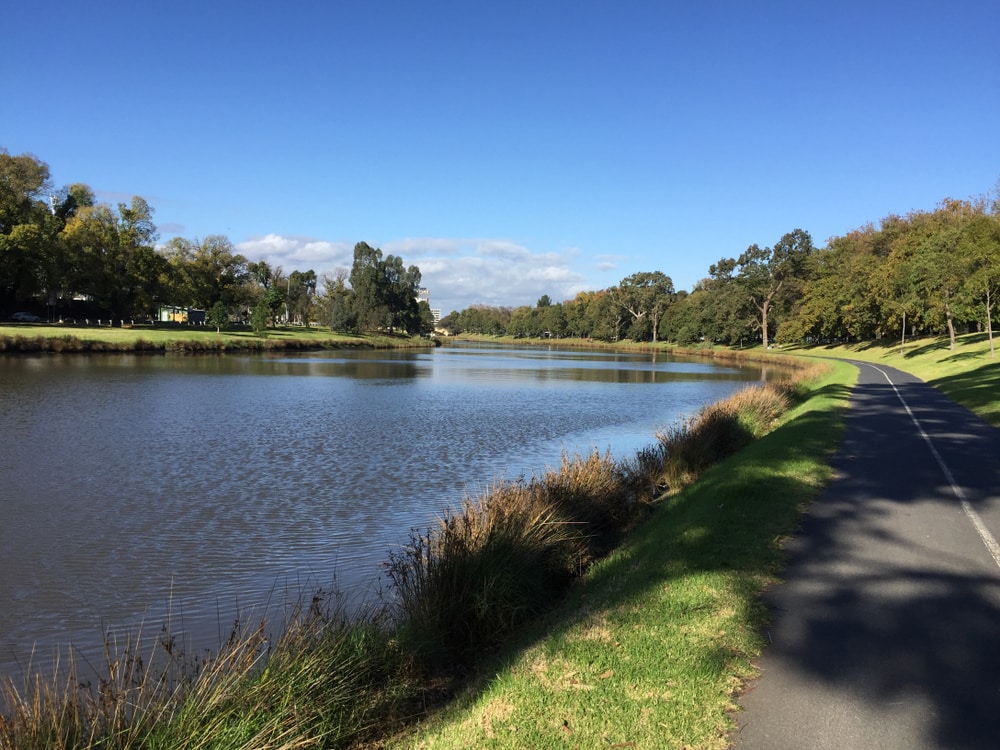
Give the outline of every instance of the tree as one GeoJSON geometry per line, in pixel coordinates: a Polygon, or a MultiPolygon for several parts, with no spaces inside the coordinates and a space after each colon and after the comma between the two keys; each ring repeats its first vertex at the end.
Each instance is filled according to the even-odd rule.
{"type": "Polygon", "coordinates": [[[0,149],[0,302],[29,299],[45,290],[47,275],[47,250],[61,228],[61,222],[54,221],[50,209],[42,199],[51,189],[48,165],[31,155],[12,156],[4,149],[0,149]]]}
{"type": "Polygon", "coordinates": [[[248,263],[248,272],[251,278],[257,282],[261,287],[265,289],[269,288],[274,277],[274,272],[270,265],[265,260],[248,263]]]}
{"type": "Polygon", "coordinates": [[[643,329],[643,323],[651,330],[652,341],[656,343],[658,339],[658,331],[661,318],[674,299],[675,294],[672,280],[660,271],[636,273],[622,280],[617,288],[617,299],[622,308],[633,317],[632,338],[637,339],[644,338],[648,334],[643,329]]]}
{"type": "Polygon", "coordinates": [[[338,268],[334,272],[325,274],[322,278],[323,296],[320,306],[320,321],[334,331],[349,332],[357,331],[357,322],[352,303],[352,291],[347,284],[349,272],[346,268],[338,268]]]}
{"type": "Polygon", "coordinates": [[[352,299],[358,324],[364,330],[389,330],[402,329],[410,333],[416,333],[420,331],[421,320],[417,299],[421,278],[420,270],[415,266],[404,268],[402,259],[390,254],[384,260],[380,249],[371,248],[366,242],[358,242],[354,249],[354,260],[350,274],[350,283],[353,293],[352,299]]]}
{"type": "Polygon", "coordinates": [[[420,333],[421,319],[417,298],[421,280],[421,273],[415,265],[404,269],[402,258],[389,254],[382,265],[383,300],[389,314],[390,330],[401,329],[411,334],[420,333]]]}
{"type": "Polygon", "coordinates": [[[263,338],[267,336],[267,329],[271,315],[271,311],[266,300],[261,298],[253,308],[251,312],[250,319],[251,327],[255,335],[263,338]]]}
{"type": "Polygon", "coordinates": [[[79,209],[95,205],[96,201],[94,193],[88,185],[81,183],[74,183],[59,190],[52,197],[52,212],[64,222],[77,213],[79,209]]]}
{"type": "Polygon", "coordinates": [[[121,317],[152,312],[151,307],[159,300],[168,271],[166,259],[155,252],[156,228],[152,221],[153,209],[140,197],[134,197],[130,203],[118,203],[116,210],[105,204],[82,208],[67,221],[63,234],[73,256],[76,274],[70,283],[74,290],[92,295],[99,307],[121,317]]]}
{"type": "Polygon", "coordinates": [[[211,235],[200,241],[175,237],[168,242],[163,252],[174,270],[173,303],[189,305],[196,308],[208,310],[217,302],[221,302],[229,308],[248,303],[246,286],[251,277],[247,259],[236,252],[228,237],[221,235],[211,235]]]}
{"type": "Polygon", "coordinates": [[[384,297],[384,285],[382,277],[382,251],[371,247],[366,242],[360,242],[355,245],[353,262],[349,279],[350,285],[353,293],[352,300],[358,325],[363,330],[376,330],[390,327],[390,318],[384,297]]]}
{"type": "Polygon", "coordinates": [[[770,328],[775,322],[772,312],[789,308],[791,302],[799,297],[807,277],[807,261],[814,249],[811,237],[805,230],[796,229],[784,235],[772,248],[761,248],[755,244],[750,246],[736,261],[738,288],[752,304],[756,314],[755,322],[761,333],[763,346],[768,349],[770,337],[770,328]]]}
{"type": "Polygon", "coordinates": [[[317,286],[317,275],[312,269],[305,272],[293,271],[287,279],[287,302],[290,320],[295,320],[305,325],[309,325],[314,316],[315,297],[317,286]]]}
{"type": "Polygon", "coordinates": [[[225,303],[218,301],[207,311],[206,318],[207,323],[216,328],[217,333],[220,333],[222,328],[228,324],[229,320],[229,313],[225,303]]]}
{"type": "Polygon", "coordinates": [[[30,153],[12,157],[6,149],[0,148],[0,234],[8,235],[16,225],[32,223],[42,198],[51,190],[49,166],[30,153]]]}
{"type": "Polygon", "coordinates": [[[801,301],[777,333],[782,340],[803,339],[810,336],[821,339],[852,338],[864,339],[876,337],[884,326],[883,301],[873,288],[877,269],[885,266],[890,247],[884,242],[882,232],[871,223],[840,237],[832,238],[827,247],[813,253],[812,276],[803,289],[801,301]]]}
{"type": "Polygon", "coordinates": [[[512,318],[513,309],[506,307],[493,307],[479,304],[471,306],[461,311],[453,311],[439,321],[439,326],[447,331],[451,336],[465,332],[487,335],[499,336],[510,332],[508,328],[512,318]]]}
{"type": "Polygon", "coordinates": [[[418,307],[420,318],[420,323],[419,334],[425,336],[433,334],[435,330],[435,326],[434,315],[427,300],[419,300],[418,307]]]}
{"type": "Polygon", "coordinates": [[[278,314],[285,302],[285,291],[282,284],[283,274],[281,267],[272,268],[265,260],[249,263],[247,267],[250,280],[256,284],[256,290],[250,294],[253,304],[254,313],[261,307],[266,311],[271,327],[277,326],[278,314]]]}
{"type": "Polygon", "coordinates": [[[995,352],[992,322],[992,311],[1000,294],[1000,213],[987,214],[983,212],[968,223],[960,241],[962,246],[961,253],[969,258],[968,272],[966,287],[970,296],[982,306],[983,318],[990,345],[991,358],[995,358],[995,352]]]}
{"type": "Polygon", "coordinates": [[[944,324],[949,336],[950,349],[954,350],[956,341],[955,318],[964,301],[961,292],[971,271],[971,256],[959,251],[966,246],[962,243],[963,225],[971,216],[971,206],[956,201],[945,204],[940,211],[918,217],[922,226],[911,231],[915,237],[915,254],[910,260],[915,273],[920,280],[919,287],[931,309],[944,319],[944,324]]]}
{"type": "Polygon", "coordinates": [[[679,292],[665,319],[664,334],[667,339],[682,344],[695,344],[707,338],[715,339],[714,330],[709,324],[710,316],[707,311],[708,305],[712,301],[711,293],[704,287],[703,282],[699,282],[691,293],[679,292]]]}

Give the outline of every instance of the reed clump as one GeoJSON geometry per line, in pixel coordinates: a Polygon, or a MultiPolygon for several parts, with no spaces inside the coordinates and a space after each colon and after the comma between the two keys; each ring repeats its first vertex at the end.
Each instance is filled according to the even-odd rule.
{"type": "Polygon", "coordinates": [[[610,454],[594,453],[588,456],[563,457],[561,466],[527,480],[494,482],[478,499],[467,498],[457,511],[445,514],[435,529],[412,534],[408,546],[391,554],[387,569],[398,603],[400,632],[421,668],[437,669],[443,665],[464,669],[493,648],[512,632],[556,601],[570,580],[581,573],[591,561],[607,552],[636,516],[638,509],[653,498],[631,473],[622,471],[610,454]]]}
{"type": "Polygon", "coordinates": [[[310,609],[295,614],[276,640],[268,636],[264,619],[236,624],[227,642],[214,655],[199,658],[186,655],[166,632],[151,646],[138,636],[120,647],[108,641],[101,676],[91,677],[76,663],[54,669],[51,677],[28,675],[20,685],[10,676],[0,680],[0,746],[3,750],[98,749],[102,750],[253,749],[300,747],[350,747],[399,720],[394,714],[403,703],[395,698],[406,681],[398,667],[398,649],[392,644],[383,614],[333,614],[320,608],[316,597],[310,609]],[[147,657],[140,656],[140,643],[146,643],[147,657]]]}
{"type": "Polygon", "coordinates": [[[164,632],[153,653],[142,659],[137,641],[107,650],[104,674],[95,682],[81,680],[74,664],[46,679],[31,674],[20,683],[0,677],[0,750],[80,749],[143,750],[381,746],[381,741],[446,699],[520,628],[554,605],[592,562],[607,554],[641,520],[662,494],[675,492],[714,463],[774,428],[784,411],[798,398],[803,382],[817,377],[816,369],[797,371],[791,380],[746,388],[657,436],[656,442],[629,459],[617,460],[609,454],[563,456],[560,465],[530,478],[496,481],[422,532],[412,531],[408,544],[390,554],[386,567],[390,586],[379,602],[362,612],[325,604],[329,599],[318,595],[291,618],[277,639],[267,636],[263,621],[235,627],[229,641],[211,657],[188,658],[164,632]]]}
{"type": "Polygon", "coordinates": [[[745,388],[726,399],[705,407],[694,418],[656,434],[664,460],[662,483],[674,492],[690,483],[708,467],[745,446],[772,429],[781,415],[790,406],[790,390],[788,386],[765,384],[745,388]]]}

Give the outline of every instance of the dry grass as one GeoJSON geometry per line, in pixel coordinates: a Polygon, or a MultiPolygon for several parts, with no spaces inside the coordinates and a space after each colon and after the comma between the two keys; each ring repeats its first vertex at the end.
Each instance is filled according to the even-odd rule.
{"type": "Polygon", "coordinates": [[[672,429],[659,433],[657,437],[664,457],[662,481],[673,493],[694,481],[705,469],[770,431],[790,405],[790,386],[785,384],[779,386],[765,384],[742,389],[727,399],[705,407],[692,419],[672,429]]]}

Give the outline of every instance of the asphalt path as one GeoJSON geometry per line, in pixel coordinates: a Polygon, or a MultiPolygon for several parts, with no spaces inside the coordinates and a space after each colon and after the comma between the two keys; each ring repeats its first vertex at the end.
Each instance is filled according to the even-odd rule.
{"type": "Polygon", "coordinates": [[[790,558],[781,583],[766,597],[774,617],[767,633],[770,644],[758,663],[761,673],[741,698],[734,743],[739,750],[901,749],[976,750],[1000,747],[1000,499],[1000,431],[913,376],[881,365],[855,362],[861,372],[848,411],[844,441],[834,461],[835,478],[810,508],[788,550],[790,558]]]}

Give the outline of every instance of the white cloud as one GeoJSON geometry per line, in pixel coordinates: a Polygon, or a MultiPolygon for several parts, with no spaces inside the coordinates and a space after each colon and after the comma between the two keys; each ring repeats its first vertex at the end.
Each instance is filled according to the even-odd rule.
{"type": "MultiPolygon", "coordinates": [[[[405,265],[416,265],[421,271],[422,285],[429,290],[431,307],[440,308],[444,314],[478,304],[505,306],[534,305],[543,294],[557,301],[571,299],[580,291],[592,288],[576,267],[581,254],[576,247],[547,252],[538,252],[510,240],[481,238],[404,238],[378,244],[385,255],[392,254],[402,258],[405,265]]],[[[350,268],[353,261],[353,243],[269,234],[237,244],[237,250],[251,260],[265,260],[273,266],[281,266],[286,273],[295,270],[314,270],[320,275],[340,267],[350,268]]]]}
{"type": "Polygon", "coordinates": [[[624,260],[624,256],[614,255],[599,255],[595,257],[595,267],[602,272],[608,272],[617,269],[620,263],[624,260]]]}
{"type": "Polygon", "coordinates": [[[505,239],[446,239],[438,238],[410,239],[382,244],[383,251],[401,256],[407,265],[414,264],[420,267],[423,285],[429,290],[431,306],[442,310],[445,314],[477,304],[504,306],[534,305],[543,294],[557,301],[573,298],[578,292],[587,288],[584,277],[574,268],[579,254],[575,249],[542,253],[505,239]]]}
{"type": "Polygon", "coordinates": [[[281,266],[285,272],[314,270],[318,273],[332,270],[338,267],[350,267],[353,261],[353,243],[343,242],[333,242],[301,237],[286,237],[274,234],[269,234],[262,237],[258,237],[236,244],[237,251],[252,261],[264,260],[274,267],[281,266]]]}

